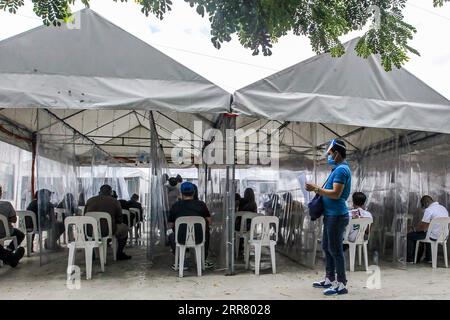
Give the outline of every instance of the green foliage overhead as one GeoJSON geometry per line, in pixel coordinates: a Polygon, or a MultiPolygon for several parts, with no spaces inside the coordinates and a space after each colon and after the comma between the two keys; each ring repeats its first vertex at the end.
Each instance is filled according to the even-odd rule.
{"type": "MultiPolygon", "coordinates": [[[[387,72],[394,66],[399,68],[409,59],[408,54],[412,53],[418,55],[417,51],[407,44],[417,30],[405,21],[402,12],[408,0],[185,0],[199,15],[208,17],[211,25],[211,42],[218,50],[224,42],[230,41],[232,36],[236,33],[241,44],[252,51],[253,55],[261,54],[268,56],[272,54],[272,45],[281,37],[291,31],[296,35],[303,35],[309,38],[313,49],[316,53],[329,52],[336,57],[341,56],[345,51],[339,37],[355,30],[360,30],[368,23],[373,25],[360,39],[355,49],[359,56],[366,58],[372,54],[379,54],[384,68],[387,72]]],[[[71,16],[70,6],[78,0],[27,0],[33,2],[35,14],[42,18],[44,24],[57,26],[71,16]]],[[[171,9],[172,0],[133,0],[142,6],[141,10],[147,17],[151,14],[162,20],[171,9]]],[[[0,9],[14,13],[24,4],[24,0],[0,0],[0,9]]],[[[442,6],[450,0],[432,0],[435,7],[442,6]]],[[[85,6],[89,6],[89,0],[80,0],[85,6]]],[[[128,0],[119,0],[124,3],[128,0]]]]}

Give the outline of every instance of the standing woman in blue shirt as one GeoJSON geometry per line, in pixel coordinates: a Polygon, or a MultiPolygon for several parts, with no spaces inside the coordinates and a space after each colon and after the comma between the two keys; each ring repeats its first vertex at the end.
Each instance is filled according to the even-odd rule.
{"type": "Polygon", "coordinates": [[[343,249],[343,241],[345,229],[349,222],[348,208],[346,202],[350,194],[351,184],[351,172],[348,164],[346,160],[346,146],[344,142],[336,139],[331,142],[327,150],[328,159],[328,163],[332,168],[331,172],[323,188],[321,188],[316,185],[307,183],[305,188],[309,191],[313,191],[322,196],[324,208],[323,230],[322,245],[326,258],[326,275],[325,280],[313,283],[313,287],[325,289],[324,294],[327,295],[344,294],[348,293],[346,286],[347,282],[345,272],[345,261],[343,249]]]}

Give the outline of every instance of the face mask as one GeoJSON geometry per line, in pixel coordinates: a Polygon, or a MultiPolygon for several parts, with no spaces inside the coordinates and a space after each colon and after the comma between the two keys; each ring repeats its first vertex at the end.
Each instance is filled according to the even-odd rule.
{"type": "Polygon", "coordinates": [[[333,160],[333,155],[328,155],[328,156],[327,160],[329,165],[332,166],[336,166],[336,163],[334,159],[333,160]]]}

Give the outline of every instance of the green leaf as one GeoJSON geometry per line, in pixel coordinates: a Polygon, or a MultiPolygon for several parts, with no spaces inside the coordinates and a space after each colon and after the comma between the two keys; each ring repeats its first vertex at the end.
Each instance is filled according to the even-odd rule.
{"type": "Polygon", "coordinates": [[[196,10],[198,14],[202,16],[203,18],[204,16],[204,7],[200,5],[198,5],[196,10]]]}

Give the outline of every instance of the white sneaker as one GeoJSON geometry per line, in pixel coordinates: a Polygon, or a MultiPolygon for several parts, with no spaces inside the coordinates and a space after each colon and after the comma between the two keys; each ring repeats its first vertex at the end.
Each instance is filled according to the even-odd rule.
{"type": "Polygon", "coordinates": [[[329,288],[333,286],[333,282],[331,281],[327,278],[325,278],[325,280],[314,282],[313,285],[314,288],[329,288]]]}
{"type": "Polygon", "coordinates": [[[344,283],[340,282],[336,282],[333,286],[323,291],[323,294],[328,296],[331,295],[338,295],[347,294],[348,292],[348,291],[344,283]]]}

